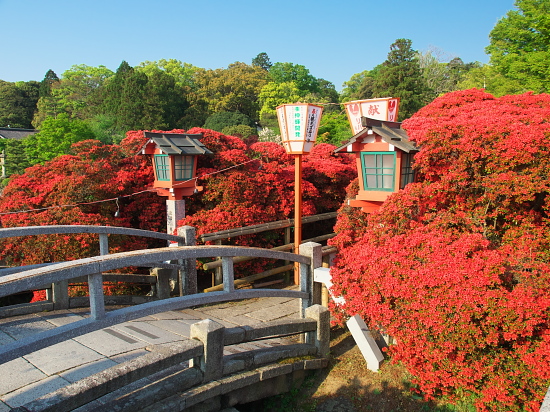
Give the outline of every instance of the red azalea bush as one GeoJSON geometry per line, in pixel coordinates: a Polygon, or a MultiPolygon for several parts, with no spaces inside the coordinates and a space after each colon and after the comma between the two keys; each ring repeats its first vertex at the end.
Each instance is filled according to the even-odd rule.
{"type": "Polygon", "coordinates": [[[343,206],[336,227],[338,234],[333,243],[339,247],[339,257],[332,272],[335,294],[345,296],[344,312],[348,315],[360,314],[371,327],[381,329],[395,337],[398,343],[389,349],[393,361],[402,362],[415,377],[415,383],[426,398],[443,395],[455,400],[470,399],[479,411],[537,411],[550,382],[550,330],[548,316],[550,309],[550,223],[548,214],[550,205],[550,96],[528,94],[495,98],[479,89],[450,93],[435,100],[403,124],[409,136],[422,148],[416,158],[416,168],[422,179],[390,197],[379,211],[369,216],[343,206]]]}
{"type": "MultiPolygon", "coordinates": [[[[97,203],[95,201],[120,197],[144,190],[152,183],[153,170],[146,156],[135,155],[141,142],[130,135],[128,141],[121,145],[105,145],[98,141],[83,141],[72,146],[72,154],[58,157],[42,165],[35,165],[19,176],[12,176],[0,199],[0,223],[2,227],[79,224],[86,225],[104,225],[130,227],[158,231],[165,230],[165,204],[155,193],[142,193],[136,196],[122,197],[119,201],[121,211],[120,218],[113,217],[117,208],[115,200],[97,203]]],[[[29,264],[70,260],[97,255],[99,251],[98,235],[88,234],[73,235],[31,236],[23,238],[9,238],[2,240],[0,259],[4,259],[10,264],[29,264]]],[[[162,245],[158,241],[135,237],[125,237],[112,235],[109,240],[111,252],[138,249],[162,245]]]]}
{"type": "MultiPolygon", "coordinates": [[[[294,206],[294,157],[286,154],[282,146],[275,143],[265,142],[257,142],[247,147],[241,139],[209,130],[194,128],[187,133],[204,133],[202,141],[215,155],[211,157],[200,157],[198,165],[197,176],[201,177],[198,182],[205,187],[205,191],[186,200],[187,217],[178,224],[197,227],[198,234],[213,232],[284,219],[293,218],[294,206]]],[[[303,214],[309,215],[338,210],[345,197],[345,188],[357,174],[354,159],[348,155],[336,155],[332,153],[335,147],[328,144],[321,144],[314,147],[311,153],[303,156],[303,182],[302,186],[303,214]]],[[[281,240],[275,238],[272,233],[241,236],[230,240],[231,244],[247,246],[268,247],[275,246],[281,240]]],[[[243,275],[242,267],[251,266],[255,272],[266,268],[266,262],[255,261],[242,266],[238,274],[243,275]]]]}
{"type": "MultiPolygon", "coordinates": [[[[151,186],[154,177],[150,158],[137,153],[146,142],[143,131],[130,131],[120,145],[104,145],[97,141],[85,141],[73,145],[71,155],[60,156],[42,165],[33,166],[20,176],[13,176],[0,198],[0,221],[1,227],[66,224],[110,225],[158,231],[166,231],[165,199],[152,192],[142,192],[151,186]],[[119,218],[113,216],[117,209],[115,201],[93,203],[99,200],[118,198],[122,210],[119,218]]],[[[289,218],[293,214],[294,200],[294,158],[285,153],[282,146],[272,143],[255,143],[249,146],[239,138],[200,128],[193,128],[186,132],[192,134],[203,134],[201,140],[215,155],[198,157],[198,184],[206,187],[203,193],[186,198],[186,218],[179,224],[196,226],[199,234],[289,218]]],[[[303,191],[304,215],[336,210],[344,200],[346,186],[356,175],[354,160],[347,155],[332,155],[333,145],[322,144],[315,147],[311,154],[304,156],[303,169],[304,178],[303,191]]],[[[77,235],[39,236],[3,239],[0,259],[5,259],[11,264],[27,264],[69,260],[98,254],[97,235],[77,235]]],[[[147,239],[111,236],[109,241],[112,252],[137,249],[162,244],[147,239]]],[[[258,235],[239,238],[233,243],[245,245],[268,246],[274,242],[271,236],[258,235]]],[[[185,130],[175,129],[167,133],[185,133],[185,130]]]]}

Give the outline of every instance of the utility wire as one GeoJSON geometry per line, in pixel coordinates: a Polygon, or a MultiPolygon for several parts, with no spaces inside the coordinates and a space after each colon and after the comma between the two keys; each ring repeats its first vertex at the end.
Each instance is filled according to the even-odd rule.
{"type": "MultiPolygon", "coordinates": [[[[117,201],[118,199],[130,197],[138,195],[143,193],[150,192],[155,192],[155,189],[147,189],[141,191],[125,195],[118,196],[113,198],[106,199],[89,202],[84,202],[73,204],[63,205],[59,205],[41,208],[23,210],[7,212],[0,212],[0,215],[6,215],[42,211],[49,210],[59,208],[78,207],[78,206],[95,204],[112,201],[117,201]]],[[[211,175],[224,172],[233,168],[247,164],[251,162],[259,160],[260,159],[252,159],[252,160],[228,167],[218,171],[216,171],[199,176],[180,183],[177,183],[173,186],[177,186],[194,180],[196,186],[196,181],[211,175]]]]}

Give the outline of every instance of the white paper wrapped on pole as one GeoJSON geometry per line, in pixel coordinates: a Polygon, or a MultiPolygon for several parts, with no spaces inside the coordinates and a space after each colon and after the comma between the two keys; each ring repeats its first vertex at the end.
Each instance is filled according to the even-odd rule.
{"type": "Polygon", "coordinates": [[[367,326],[363,320],[359,315],[355,315],[346,322],[347,326],[367,363],[367,368],[372,371],[376,372],[379,370],[380,366],[384,359],[383,355],[367,326]]]}
{"type": "Polygon", "coordinates": [[[334,295],[331,289],[332,285],[332,279],[330,273],[330,269],[322,267],[314,269],[314,282],[316,282],[324,284],[328,291],[333,301],[339,306],[345,304],[345,298],[341,296],[334,296],[334,295]]]}

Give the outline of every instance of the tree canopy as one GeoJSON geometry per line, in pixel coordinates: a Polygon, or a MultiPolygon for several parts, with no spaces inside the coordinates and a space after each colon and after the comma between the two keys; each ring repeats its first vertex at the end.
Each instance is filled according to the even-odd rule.
{"type": "Polygon", "coordinates": [[[550,43],[550,0],[516,0],[515,5],[517,9],[509,11],[506,16],[499,20],[490,34],[490,45],[486,48],[491,63],[499,74],[516,85],[518,92],[532,91],[539,93],[550,91],[550,51],[547,47],[550,43]]]}

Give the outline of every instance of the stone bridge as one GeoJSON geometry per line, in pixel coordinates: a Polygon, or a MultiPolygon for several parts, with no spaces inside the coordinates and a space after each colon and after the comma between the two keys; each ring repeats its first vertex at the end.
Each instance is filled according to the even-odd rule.
{"type": "MultiPolygon", "coordinates": [[[[0,410],[52,411],[77,410],[186,410],[215,411],[286,391],[302,379],[307,370],[325,367],[329,347],[329,314],[325,307],[313,304],[313,269],[321,265],[322,253],[320,245],[311,242],[300,246],[300,255],[264,249],[224,246],[180,246],[107,255],[107,235],[116,231],[133,231],[121,228],[84,227],[87,233],[100,233],[101,256],[31,268],[10,269],[0,275],[0,297],[52,284],[52,299],[46,312],[30,313],[32,305],[17,305],[2,311],[0,325],[0,410]],[[222,259],[223,291],[204,294],[193,293],[165,299],[156,298],[137,305],[118,307],[105,306],[103,289],[104,272],[131,266],[162,266],[163,262],[177,262],[181,289],[188,291],[196,286],[195,260],[216,257],[222,259]],[[293,289],[255,289],[235,290],[233,259],[243,256],[298,262],[300,269],[300,286],[293,289]],[[68,281],[86,276],[89,286],[89,308],[73,308],[64,293],[68,281]]],[[[31,234],[77,231],[76,227],[29,228],[31,234]]],[[[184,245],[194,234],[177,237],[155,233],[184,245]]],[[[21,236],[21,227],[15,232],[11,229],[0,229],[0,237],[21,236]]]]}

